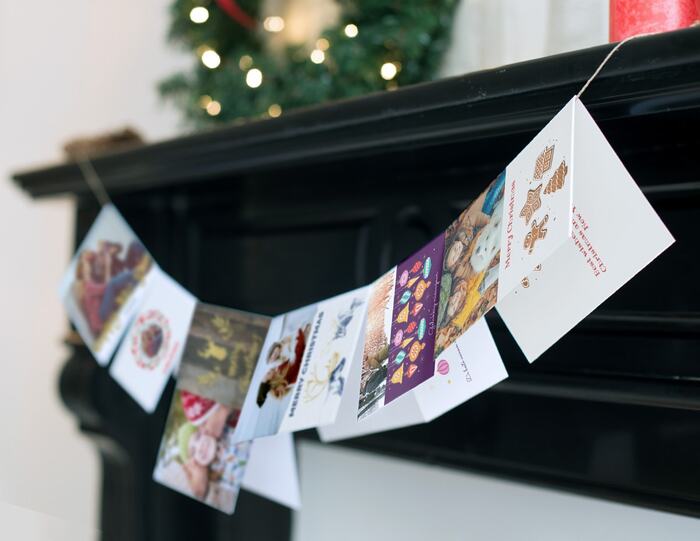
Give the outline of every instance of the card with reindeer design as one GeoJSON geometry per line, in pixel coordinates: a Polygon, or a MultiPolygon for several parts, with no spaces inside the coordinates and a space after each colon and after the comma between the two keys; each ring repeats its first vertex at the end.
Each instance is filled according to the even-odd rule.
{"type": "MultiPolygon", "coordinates": [[[[542,205],[529,217],[531,229],[523,229],[524,221],[516,213],[512,221],[520,227],[509,244],[508,231],[503,231],[502,256],[508,246],[512,251],[510,268],[506,266],[502,257],[497,310],[528,360],[532,362],[673,243],[673,238],[630,175],[583,104],[575,97],[535,139],[536,146],[519,156],[516,165],[508,168],[507,194],[511,185],[516,185],[515,211],[525,201],[524,190],[532,190],[532,183],[541,191],[542,205]],[[568,214],[561,212],[554,228],[554,205],[563,205],[565,197],[572,197],[568,214]],[[526,176],[528,162],[536,173],[550,166],[540,182],[526,176]],[[538,148],[544,152],[554,144],[551,162],[535,157],[538,148]],[[549,128],[556,128],[556,133],[571,132],[570,142],[560,151],[563,135],[557,135],[549,128]],[[546,238],[539,240],[543,233],[536,230],[546,217],[546,238]]],[[[510,222],[509,214],[504,220],[510,222]]]]}

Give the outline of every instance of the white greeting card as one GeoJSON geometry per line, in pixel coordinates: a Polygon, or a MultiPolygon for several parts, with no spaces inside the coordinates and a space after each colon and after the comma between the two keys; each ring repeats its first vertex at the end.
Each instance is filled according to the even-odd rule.
{"type": "Polygon", "coordinates": [[[152,280],[110,368],[110,375],[150,414],[156,407],[170,375],[176,367],[182,354],[196,303],[196,298],[161,270],[157,268],[153,272],[152,280]]]}
{"type": "Polygon", "coordinates": [[[258,439],[251,443],[251,450],[242,484],[242,488],[293,509],[297,510],[301,509],[301,500],[295,447],[293,437],[287,433],[258,439]]]}
{"type": "Polygon", "coordinates": [[[529,361],[533,361],[675,241],[631,177],[582,103],[575,97],[566,108],[573,111],[570,120],[573,136],[570,177],[565,180],[572,188],[572,201],[569,234],[555,251],[525,272],[511,293],[498,298],[497,310],[529,361]]]}
{"type": "Polygon", "coordinates": [[[60,285],[59,292],[71,320],[87,346],[101,365],[107,364],[135,313],[145,292],[155,265],[150,255],[123,218],[112,205],[105,205],[102,209],[71,262],[60,285]]]}
{"type": "Polygon", "coordinates": [[[500,241],[501,245],[498,284],[498,297],[499,301],[519,286],[523,277],[557,250],[571,234],[572,191],[574,172],[573,154],[574,134],[574,101],[572,100],[546,125],[506,168],[503,199],[500,241]]]}
{"type": "Polygon", "coordinates": [[[279,430],[294,393],[294,388],[298,378],[303,357],[312,331],[312,326],[317,312],[318,304],[313,304],[273,318],[258,358],[233,437],[236,442],[244,441],[276,434],[279,430]]]}
{"type": "Polygon", "coordinates": [[[358,420],[357,407],[360,390],[362,348],[357,349],[353,368],[350,373],[346,392],[343,396],[335,423],[317,428],[321,439],[327,442],[428,422],[480,393],[505,378],[507,374],[485,320],[481,318],[457,339],[453,355],[443,353],[437,357],[434,376],[421,385],[374,412],[371,416],[358,420]]]}
{"type": "Polygon", "coordinates": [[[366,309],[368,287],[364,287],[326,300],[319,303],[311,328],[311,334],[302,362],[298,379],[292,393],[292,397],[279,430],[289,432],[310,428],[334,422],[347,382],[355,352],[361,342],[361,337],[366,309]]]}

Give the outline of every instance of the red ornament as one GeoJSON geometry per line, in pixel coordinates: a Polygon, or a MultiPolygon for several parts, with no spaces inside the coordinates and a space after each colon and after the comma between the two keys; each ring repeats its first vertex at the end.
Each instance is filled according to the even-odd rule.
{"type": "Polygon", "coordinates": [[[699,6],[700,2],[696,0],[610,0],[610,14],[609,37],[611,42],[617,42],[634,35],[667,31],[688,27],[698,20],[699,6]]]}
{"type": "Polygon", "coordinates": [[[252,30],[256,27],[256,21],[241,8],[235,0],[215,0],[216,3],[229,17],[242,26],[247,29],[252,30]]]}

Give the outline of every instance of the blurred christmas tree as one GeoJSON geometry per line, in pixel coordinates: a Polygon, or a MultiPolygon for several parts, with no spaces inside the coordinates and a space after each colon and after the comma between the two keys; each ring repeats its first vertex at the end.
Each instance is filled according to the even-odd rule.
{"type": "Polygon", "coordinates": [[[189,72],[175,74],[159,84],[161,95],[175,103],[192,123],[199,125],[215,122],[226,122],[246,117],[279,116],[284,111],[332,100],[345,98],[429,80],[434,76],[447,46],[456,0],[266,0],[262,2],[251,0],[176,0],[172,7],[171,39],[194,53],[197,58],[196,65],[189,72]]]}

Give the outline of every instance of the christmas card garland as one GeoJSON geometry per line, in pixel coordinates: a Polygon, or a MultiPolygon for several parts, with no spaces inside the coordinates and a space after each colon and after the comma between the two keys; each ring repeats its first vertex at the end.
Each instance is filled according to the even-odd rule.
{"type": "Polygon", "coordinates": [[[241,486],[293,506],[298,505],[298,487],[289,432],[316,426],[324,442],[430,421],[508,377],[483,315],[494,306],[531,363],[620,287],[674,242],[672,237],[632,179],[579,99],[574,97],[442,234],[368,286],[272,318],[200,303],[162,271],[112,205],[105,206],[72,261],[61,286],[61,295],[72,322],[100,364],[106,364],[123,338],[110,373],[149,412],[153,410],[171,373],[178,379],[154,473],[154,480],[230,514],[241,486]],[[244,473],[252,463],[257,474],[247,481],[244,473]],[[276,476],[263,474],[276,468],[276,476]]]}

